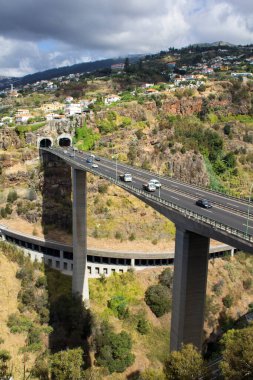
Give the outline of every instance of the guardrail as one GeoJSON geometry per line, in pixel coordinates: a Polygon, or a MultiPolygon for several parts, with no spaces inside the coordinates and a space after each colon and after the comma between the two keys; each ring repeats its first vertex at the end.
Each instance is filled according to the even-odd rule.
{"type": "Polygon", "coordinates": [[[182,215],[187,218],[195,221],[204,223],[222,232],[226,232],[236,237],[241,238],[248,242],[253,243],[253,236],[244,232],[226,225],[208,217],[199,214],[195,212],[177,205],[173,202],[164,200],[155,195],[148,193],[131,185],[128,185],[109,176],[103,173],[99,173],[91,167],[87,168],[75,161],[70,157],[65,155],[60,152],[57,152],[56,155],[62,158],[66,161],[79,168],[90,172],[95,175],[99,175],[99,176],[108,180],[112,183],[126,190],[130,190],[133,194],[140,195],[146,199],[150,199],[159,205],[163,205],[171,210],[179,212],[182,215]]]}
{"type": "MultiPolygon", "coordinates": [[[[151,176],[153,175],[162,180],[169,180],[178,184],[182,184],[189,185],[194,188],[197,189],[203,190],[211,193],[216,194],[223,196],[225,195],[226,197],[230,199],[239,200],[247,204],[248,203],[248,199],[243,197],[237,197],[226,193],[221,191],[210,189],[200,185],[196,185],[189,182],[184,181],[171,177],[165,177],[157,173],[149,171],[145,169],[127,164],[122,162],[118,161],[118,165],[123,165],[128,168],[130,169],[128,170],[134,169],[139,170],[139,171],[151,176]]],[[[114,162],[114,161],[104,157],[102,157],[103,159],[108,161],[109,162],[114,162]]],[[[90,153],[86,152],[84,152],[88,154],[90,153]]],[[[83,151],[78,151],[81,152],[83,151]]]]}

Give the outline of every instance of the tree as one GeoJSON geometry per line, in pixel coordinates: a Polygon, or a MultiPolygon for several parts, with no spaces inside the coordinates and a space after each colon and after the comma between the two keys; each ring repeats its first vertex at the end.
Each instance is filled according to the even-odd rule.
{"type": "Polygon", "coordinates": [[[253,337],[253,327],[251,326],[240,330],[230,330],[226,333],[222,339],[222,344],[224,345],[224,349],[222,353],[223,359],[220,365],[221,370],[223,375],[225,379],[253,379],[253,347],[252,343],[253,337]]]}
{"type": "Polygon", "coordinates": [[[188,345],[183,345],[180,351],[175,351],[171,352],[167,361],[165,365],[165,370],[166,376],[168,380],[184,380],[197,379],[204,375],[205,371],[204,362],[201,355],[197,350],[192,344],[186,344],[188,345]]]}
{"type": "Polygon", "coordinates": [[[152,311],[158,318],[171,310],[171,295],[168,288],[166,286],[160,285],[153,285],[148,288],[145,294],[145,301],[152,311]]]}
{"type": "Polygon", "coordinates": [[[101,327],[101,331],[96,335],[97,352],[96,356],[97,364],[101,366],[107,367],[110,373],[117,372],[124,372],[127,367],[133,364],[134,360],[134,356],[131,352],[132,344],[131,338],[127,332],[123,331],[118,334],[114,333],[111,328],[108,324],[104,323],[101,327]]]}
{"type": "Polygon", "coordinates": [[[83,363],[84,365],[83,358],[83,352],[81,348],[71,350],[61,351],[51,356],[51,370],[52,380],[81,380],[81,374],[83,363]]]}

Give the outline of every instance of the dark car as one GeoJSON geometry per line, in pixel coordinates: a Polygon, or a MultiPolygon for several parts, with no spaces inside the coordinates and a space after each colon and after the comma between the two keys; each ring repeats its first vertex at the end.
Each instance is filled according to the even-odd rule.
{"type": "Polygon", "coordinates": [[[100,157],[97,157],[96,155],[95,159],[96,161],[100,161],[100,157]]]}
{"type": "Polygon", "coordinates": [[[86,161],[88,163],[93,163],[93,159],[91,158],[87,158],[86,161]]]}
{"type": "Polygon", "coordinates": [[[197,205],[204,208],[212,208],[212,206],[210,202],[211,201],[209,201],[206,199],[199,199],[196,201],[196,205],[197,205]]]}

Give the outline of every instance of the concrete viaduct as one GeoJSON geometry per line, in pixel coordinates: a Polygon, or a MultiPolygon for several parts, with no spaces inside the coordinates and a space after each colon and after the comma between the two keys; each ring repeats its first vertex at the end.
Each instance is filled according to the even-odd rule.
{"type": "MultiPolygon", "coordinates": [[[[163,185],[164,180],[164,192],[158,196],[145,192],[138,185],[136,176],[136,184],[127,184],[117,179],[117,162],[115,175],[115,162],[107,159],[100,159],[99,168],[93,168],[87,161],[88,154],[83,152],[76,152],[69,148],[64,152],[62,148],[41,148],[42,159],[50,160],[56,155],[72,167],[72,185],[73,247],[73,265],[72,288],[73,293],[78,293],[87,301],[89,297],[87,266],[87,172],[97,175],[124,189],[131,194],[135,196],[175,223],[176,231],[172,309],[171,334],[170,349],[179,350],[182,344],[192,343],[201,350],[203,329],[209,253],[209,243],[211,238],[247,252],[253,253],[252,219],[249,210],[249,205],[243,200],[231,209],[225,205],[240,201],[209,191],[205,190],[207,194],[223,204],[215,207],[215,216],[209,216],[205,211],[199,208],[189,199],[192,195],[183,196],[177,201],[169,201],[168,179],[164,177],[159,177],[163,185]],[[247,224],[246,232],[238,226],[247,224]],[[192,203],[192,206],[184,206],[192,203]],[[250,228],[248,225],[250,219],[250,228]]],[[[137,172],[139,176],[158,176],[132,167],[137,172]]],[[[118,171],[130,172],[131,167],[121,164],[121,169],[118,165],[118,171]]],[[[193,186],[193,190],[204,191],[193,186]]],[[[176,190],[178,196],[181,190],[176,190]]],[[[178,180],[177,187],[181,184],[178,180]]]]}

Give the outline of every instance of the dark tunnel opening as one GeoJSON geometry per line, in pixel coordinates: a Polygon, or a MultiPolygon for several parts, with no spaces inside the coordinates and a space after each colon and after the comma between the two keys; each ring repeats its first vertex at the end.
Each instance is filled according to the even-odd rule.
{"type": "Polygon", "coordinates": [[[52,146],[52,141],[50,139],[46,138],[42,139],[41,138],[40,144],[40,148],[47,148],[51,146],[52,146]]]}
{"type": "Polygon", "coordinates": [[[66,147],[71,146],[71,139],[67,137],[63,137],[59,139],[59,146],[62,147],[66,147]]]}

